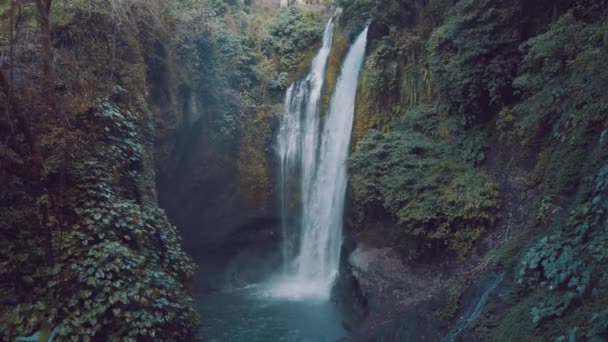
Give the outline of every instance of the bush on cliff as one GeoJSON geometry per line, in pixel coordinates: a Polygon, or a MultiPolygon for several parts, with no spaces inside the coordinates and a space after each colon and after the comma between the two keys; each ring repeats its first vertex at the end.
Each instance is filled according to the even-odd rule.
{"type": "Polygon", "coordinates": [[[316,13],[312,11],[300,9],[292,5],[281,11],[271,22],[268,31],[262,40],[262,47],[264,52],[278,58],[278,63],[281,70],[289,72],[299,67],[306,60],[306,54],[302,51],[306,51],[315,44],[319,43],[323,32],[323,27],[316,13]]]}
{"type": "Polygon", "coordinates": [[[372,131],[357,147],[350,160],[350,167],[352,174],[352,188],[356,202],[363,210],[380,206],[394,221],[395,240],[406,254],[414,258],[430,253],[440,254],[444,246],[463,257],[474,249],[475,243],[495,221],[495,215],[499,202],[499,196],[495,183],[486,175],[480,172],[453,153],[456,143],[439,140],[437,115],[432,108],[418,108],[406,115],[402,121],[387,133],[372,131]],[[412,246],[411,241],[417,242],[412,246]]]}
{"type": "Polygon", "coordinates": [[[518,7],[513,5],[511,1],[493,0],[465,0],[457,2],[447,14],[443,25],[435,29],[429,41],[429,62],[433,79],[438,86],[442,101],[449,107],[452,114],[458,115],[467,123],[475,123],[489,119],[489,115],[497,112],[504,103],[508,102],[511,92],[511,85],[519,59],[518,51],[520,27],[517,23],[518,7]]]}

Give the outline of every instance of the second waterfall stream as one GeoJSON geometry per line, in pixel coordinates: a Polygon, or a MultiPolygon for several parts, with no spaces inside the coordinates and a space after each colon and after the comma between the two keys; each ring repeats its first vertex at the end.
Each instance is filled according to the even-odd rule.
{"type": "Polygon", "coordinates": [[[327,300],[338,274],[342,239],[345,194],[347,185],[347,160],[349,152],[354,116],[356,95],[360,71],[365,55],[368,27],[354,41],[344,60],[327,113],[321,113],[319,108],[327,64],[331,49],[334,25],[330,19],[326,27],[321,48],[314,59],[308,76],[292,84],[287,91],[285,102],[286,109],[277,138],[277,148],[280,164],[281,213],[283,217],[292,216],[294,220],[283,220],[283,273],[272,281],[271,292],[273,296],[295,299],[327,300]],[[295,209],[291,208],[291,202],[295,200],[297,204],[295,209]]]}

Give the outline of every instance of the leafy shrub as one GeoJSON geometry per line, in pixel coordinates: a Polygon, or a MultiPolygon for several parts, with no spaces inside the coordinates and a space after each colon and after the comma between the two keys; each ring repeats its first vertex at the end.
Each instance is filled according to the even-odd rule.
{"type": "Polygon", "coordinates": [[[554,196],[548,195],[542,198],[538,207],[536,215],[536,222],[544,224],[548,224],[551,218],[559,209],[559,207],[557,207],[553,204],[554,196]]]}
{"type": "Polygon", "coordinates": [[[391,216],[395,219],[395,236],[405,249],[407,240],[417,240],[416,248],[405,251],[412,257],[416,257],[445,245],[460,256],[464,256],[473,250],[475,241],[479,239],[485,230],[494,223],[499,200],[496,185],[489,177],[481,173],[465,162],[454,157],[451,144],[439,141],[433,136],[437,130],[436,122],[438,122],[435,112],[428,108],[420,108],[409,113],[393,130],[386,133],[371,130],[367,137],[358,145],[349,162],[352,175],[352,187],[356,203],[362,206],[372,208],[380,205],[391,216]]]}
{"type": "Polygon", "coordinates": [[[508,270],[512,270],[518,265],[522,254],[525,250],[526,245],[524,241],[518,238],[514,238],[504,243],[493,255],[492,265],[499,266],[504,269],[508,270]]]}
{"type": "Polygon", "coordinates": [[[507,102],[519,58],[517,49],[519,44],[519,27],[516,19],[518,15],[517,6],[510,1],[496,0],[466,0],[457,2],[447,13],[444,25],[436,28],[429,41],[429,61],[432,78],[438,86],[442,98],[454,114],[458,114],[467,124],[487,120],[492,113],[499,109],[507,102]]]}
{"type": "Polygon", "coordinates": [[[395,57],[395,49],[397,49],[386,36],[376,42],[375,47],[366,60],[365,69],[366,70],[364,84],[369,97],[371,92],[378,94],[394,94],[399,85],[399,64],[395,57]]]}
{"type": "Polygon", "coordinates": [[[434,19],[438,19],[442,11],[440,9],[449,5],[449,1],[435,0],[425,1],[424,3],[414,0],[336,0],[336,5],[344,9],[345,17],[350,21],[364,21],[371,18],[376,22],[382,25],[391,26],[412,26],[418,18],[424,15],[429,15],[434,19]]]}
{"type": "MultiPolygon", "coordinates": [[[[508,110],[502,112],[499,119],[502,135],[507,139],[519,142],[525,146],[536,143],[539,137],[549,137],[553,142],[569,144],[574,153],[562,148],[567,154],[582,155],[581,150],[591,143],[588,136],[598,134],[597,130],[608,118],[608,100],[603,90],[608,74],[606,61],[602,56],[608,52],[608,45],[604,39],[607,28],[606,23],[600,20],[590,23],[586,17],[578,15],[576,11],[570,11],[563,15],[542,34],[532,38],[520,47],[524,55],[519,74],[514,82],[514,86],[521,92],[523,99],[521,103],[508,110]]],[[[558,162],[564,167],[577,162],[564,163],[561,155],[558,162]]],[[[565,177],[574,178],[579,174],[573,170],[571,175],[565,174],[565,177]]]]}
{"type": "Polygon", "coordinates": [[[513,85],[520,100],[516,105],[503,108],[498,117],[497,130],[501,143],[517,146],[525,158],[535,157],[534,181],[542,184],[543,194],[537,200],[538,208],[531,216],[531,224],[541,224],[552,230],[525,252],[519,266],[519,282],[525,297],[534,298],[527,319],[535,325],[543,324],[543,336],[551,336],[546,331],[569,331],[558,340],[582,340],[589,327],[589,310],[597,310],[594,305],[603,305],[597,297],[604,293],[599,272],[605,264],[608,233],[606,217],[606,145],[601,133],[606,129],[606,96],[600,89],[605,87],[606,74],[605,59],[598,57],[606,52],[606,6],[600,1],[572,1],[570,9],[545,28],[543,32],[519,46],[522,59],[513,85]],[[570,203],[574,210],[569,213],[560,211],[570,203]],[[563,327],[575,327],[569,330],[563,327]]]}
{"type": "Polygon", "coordinates": [[[461,299],[463,290],[462,285],[456,284],[448,287],[446,293],[446,302],[444,307],[434,312],[434,315],[438,318],[444,321],[450,321],[455,318],[458,311],[461,307],[461,299]]]}
{"type": "Polygon", "coordinates": [[[361,72],[356,107],[356,115],[354,133],[356,142],[361,141],[368,129],[376,129],[380,131],[387,131],[393,122],[420,104],[432,102],[437,99],[430,75],[426,42],[437,23],[441,21],[446,10],[452,2],[433,0],[428,1],[394,0],[371,1],[367,0],[341,0],[336,2],[343,10],[339,20],[346,31],[354,31],[366,22],[370,22],[367,57],[361,72]]]}
{"type": "Polygon", "coordinates": [[[533,288],[539,285],[547,288],[554,293],[532,310],[533,321],[537,323],[552,316],[560,316],[578,299],[584,296],[592,285],[592,276],[597,266],[603,264],[608,258],[608,163],[598,173],[594,188],[589,195],[589,201],[584,203],[572,213],[569,224],[556,234],[542,238],[537,244],[527,251],[521,262],[518,283],[527,288],[533,288]]]}
{"type": "Polygon", "coordinates": [[[184,284],[193,274],[194,266],[191,260],[182,250],[176,230],[151,198],[153,186],[146,170],[148,127],[144,119],[108,101],[102,101],[97,108],[78,114],[71,133],[61,134],[62,128],[54,128],[42,135],[40,145],[50,157],[46,161],[44,177],[53,180],[65,169],[66,177],[64,199],[60,203],[55,195],[42,194],[36,198],[36,213],[44,227],[23,225],[22,229],[32,236],[41,235],[26,250],[27,236],[10,237],[1,244],[0,253],[17,253],[17,257],[0,267],[0,272],[8,277],[15,288],[28,291],[26,295],[19,293],[19,302],[3,308],[0,321],[4,329],[0,333],[3,340],[13,340],[17,336],[29,335],[47,322],[59,328],[59,336],[65,339],[88,341],[93,339],[134,341],[143,339],[184,340],[193,337],[197,320],[192,301],[184,284]],[[52,215],[56,205],[61,205],[61,217],[52,215]],[[80,158],[65,158],[72,155],[80,158]]]}
{"type": "Polygon", "coordinates": [[[264,53],[279,57],[278,59],[281,71],[292,71],[301,65],[306,56],[304,52],[320,41],[323,31],[323,27],[315,13],[313,12],[301,9],[295,6],[290,6],[281,11],[272,21],[266,35],[262,40],[262,46],[264,53]]]}

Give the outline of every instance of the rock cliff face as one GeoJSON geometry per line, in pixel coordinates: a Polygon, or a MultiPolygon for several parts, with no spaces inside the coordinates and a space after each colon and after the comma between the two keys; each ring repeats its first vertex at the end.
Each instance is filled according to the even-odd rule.
{"type": "Polygon", "coordinates": [[[297,7],[280,9],[278,1],[255,1],[225,5],[224,12],[216,11],[214,19],[217,26],[208,38],[199,37],[196,60],[202,61],[195,73],[203,72],[196,84],[169,89],[165,83],[159,82],[157,93],[170,94],[157,102],[154,108],[160,114],[157,126],[161,127],[156,142],[158,176],[157,181],[161,204],[184,237],[184,247],[208,273],[216,275],[201,280],[203,287],[218,288],[254,282],[265,275],[278,261],[275,251],[279,251],[279,217],[275,193],[275,134],[279,118],[283,111],[282,103],[286,86],[307,68],[322,34],[323,20],[319,10],[297,7]]]}
{"type": "Polygon", "coordinates": [[[397,252],[390,248],[375,248],[367,246],[360,242],[352,253],[348,257],[348,265],[358,283],[363,295],[365,296],[369,313],[366,319],[371,322],[381,322],[400,312],[416,303],[423,301],[433,296],[438,290],[440,282],[429,270],[415,270],[412,266],[405,263],[397,252]]]}
{"type": "Polygon", "coordinates": [[[267,244],[278,239],[278,220],[274,204],[271,199],[253,203],[248,200],[247,190],[241,187],[237,165],[237,156],[231,147],[211,141],[200,123],[188,128],[184,128],[178,133],[186,137],[176,148],[177,153],[171,156],[175,162],[174,167],[160,175],[157,182],[159,190],[161,205],[166,209],[169,216],[180,229],[184,238],[184,246],[198,261],[203,262],[207,259],[219,260],[232,257],[249,243],[253,245],[260,244],[275,250],[277,245],[267,244]]]}

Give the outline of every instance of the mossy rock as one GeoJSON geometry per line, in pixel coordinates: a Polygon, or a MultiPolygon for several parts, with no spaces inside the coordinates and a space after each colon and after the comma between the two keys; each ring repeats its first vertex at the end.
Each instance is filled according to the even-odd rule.
{"type": "Polygon", "coordinates": [[[350,46],[349,40],[345,37],[343,32],[336,30],[334,34],[332,46],[328,60],[323,93],[320,102],[320,113],[323,114],[327,112],[331,98],[335,89],[339,75],[342,62],[350,46]]]}

